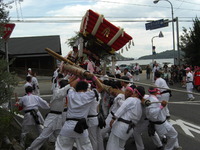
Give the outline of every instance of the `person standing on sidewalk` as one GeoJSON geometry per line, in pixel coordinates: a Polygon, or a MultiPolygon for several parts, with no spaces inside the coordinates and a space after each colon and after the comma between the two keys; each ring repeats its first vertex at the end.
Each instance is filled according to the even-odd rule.
{"type": "Polygon", "coordinates": [[[184,70],[186,70],[186,89],[188,93],[187,96],[188,94],[188,100],[191,101],[195,99],[192,93],[193,87],[193,76],[191,72],[190,73],[191,69],[188,67],[184,70]]]}
{"type": "Polygon", "coordinates": [[[150,74],[151,70],[150,65],[147,65],[146,68],[146,79],[150,79],[150,74]]]}
{"type": "Polygon", "coordinates": [[[141,68],[137,62],[136,65],[134,67],[134,77],[135,81],[139,81],[140,79],[140,74],[141,68]]]}
{"type": "Polygon", "coordinates": [[[152,70],[152,82],[155,82],[155,73],[158,72],[159,72],[160,68],[158,64],[156,63],[152,70]]]}

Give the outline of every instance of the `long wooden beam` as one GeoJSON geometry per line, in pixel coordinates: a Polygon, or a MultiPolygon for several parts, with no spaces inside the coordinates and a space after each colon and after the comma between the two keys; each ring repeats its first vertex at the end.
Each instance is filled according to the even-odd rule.
{"type": "MultiPolygon", "coordinates": [[[[88,72],[82,68],[76,65],[74,65],[76,64],[67,59],[56,53],[50,49],[49,48],[45,48],[45,49],[50,55],[59,60],[62,61],[66,62],[63,66],[63,68],[62,69],[67,71],[75,75],[80,77],[84,77],[89,78],[91,73],[88,72]]],[[[115,94],[116,95],[120,93],[124,93],[124,92],[118,89],[115,89],[110,86],[104,85],[102,82],[102,86],[104,90],[111,94],[115,94]]]]}

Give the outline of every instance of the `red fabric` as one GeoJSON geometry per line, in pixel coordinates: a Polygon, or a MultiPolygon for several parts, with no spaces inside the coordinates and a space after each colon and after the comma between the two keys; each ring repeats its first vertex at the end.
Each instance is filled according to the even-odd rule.
{"type": "MultiPolygon", "coordinates": [[[[120,28],[115,26],[104,18],[103,21],[103,23],[101,23],[95,35],[94,36],[101,41],[106,44],[113,38],[120,28]],[[105,36],[105,31],[108,30],[109,30],[109,32],[108,36],[105,36]]],[[[91,10],[89,10],[89,17],[88,21],[86,18],[85,18],[83,27],[86,24],[86,30],[85,28],[86,33],[92,33],[94,27],[98,19],[99,15],[99,14],[91,10]],[[87,23],[86,23],[86,19],[87,21],[87,23]]],[[[121,34],[119,37],[111,46],[111,48],[112,48],[116,51],[122,48],[125,44],[131,40],[132,40],[132,37],[126,33],[124,31],[123,33],[123,37],[121,34]]],[[[83,33],[83,29],[81,29],[80,32],[83,33]]]]}
{"type": "Polygon", "coordinates": [[[194,84],[195,86],[200,85],[200,71],[196,71],[194,74],[194,84]]]}

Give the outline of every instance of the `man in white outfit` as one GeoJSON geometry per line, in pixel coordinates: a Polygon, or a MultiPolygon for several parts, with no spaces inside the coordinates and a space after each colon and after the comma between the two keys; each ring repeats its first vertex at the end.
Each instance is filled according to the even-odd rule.
{"type": "Polygon", "coordinates": [[[165,135],[167,138],[167,143],[164,148],[164,150],[174,150],[176,147],[176,150],[180,150],[183,149],[179,146],[178,141],[178,137],[177,139],[178,134],[177,132],[171,124],[167,121],[166,120],[166,112],[163,108],[167,105],[167,102],[165,101],[160,102],[162,103],[158,103],[159,101],[157,97],[156,98],[157,92],[156,88],[152,87],[150,87],[149,89],[150,97],[149,95],[149,100],[152,104],[150,106],[146,107],[146,114],[147,118],[153,126],[160,137],[164,137],[165,135]]]}
{"type": "Polygon", "coordinates": [[[66,100],[67,91],[70,87],[70,86],[67,81],[68,80],[62,80],[58,83],[60,84],[60,88],[56,87],[58,88],[54,89],[52,98],[50,102],[50,111],[46,118],[44,122],[44,129],[43,129],[41,134],[35,139],[27,150],[39,150],[42,146],[48,139],[52,134],[56,137],[57,137],[62,127],[62,114],[66,100]]]}
{"type": "Polygon", "coordinates": [[[136,65],[134,67],[134,77],[135,81],[139,81],[140,77],[140,72],[141,68],[137,62],[136,65]]]}
{"type": "MultiPolygon", "coordinates": [[[[66,121],[61,130],[56,142],[56,150],[64,150],[62,149],[68,150],[72,150],[74,143],[76,143],[77,149],[80,150],[91,150],[93,149],[88,136],[88,131],[87,129],[88,127],[86,123],[86,119],[88,115],[92,102],[96,100],[95,93],[94,91],[88,91],[88,83],[84,81],[76,81],[79,82],[72,85],[72,86],[76,88],[70,88],[67,95],[68,101],[68,109],[66,121]]],[[[93,75],[92,79],[96,84],[100,91],[102,87],[100,81],[93,75]]]]}
{"type": "MultiPolygon", "coordinates": [[[[142,116],[138,123],[135,127],[133,131],[133,135],[135,142],[137,150],[143,150],[145,149],[144,144],[142,138],[142,134],[148,131],[149,120],[146,117],[146,110],[145,112],[146,106],[144,105],[142,105],[142,116]]],[[[163,145],[157,133],[155,131],[154,135],[150,135],[149,133],[149,135],[151,138],[153,142],[156,146],[156,148],[157,150],[161,150],[163,149],[163,145]]],[[[145,95],[144,98],[146,100],[150,99],[149,98],[149,95],[145,95]]]]}
{"type": "MultiPolygon", "coordinates": [[[[102,140],[103,140],[108,132],[109,134],[111,130],[110,123],[111,119],[112,121],[112,117],[114,117],[114,115],[118,109],[123,103],[125,100],[125,95],[121,93],[119,94],[114,98],[113,103],[109,111],[109,113],[105,121],[106,123],[105,129],[104,127],[101,131],[102,140]]],[[[103,148],[102,150],[104,150],[103,148]]]]}
{"type": "MultiPolygon", "coordinates": [[[[169,90],[169,88],[166,82],[162,77],[161,79],[161,73],[159,72],[155,72],[155,80],[156,78],[155,84],[158,90],[158,94],[157,96],[159,100],[159,101],[163,101],[164,100],[168,102],[171,94],[171,90],[169,90]]],[[[170,119],[170,115],[169,110],[167,105],[164,109],[165,112],[166,110],[167,119],[170,119]]]]}
{"type": "Polygon", "coordinates": [[[92,103],[87,117],[88,130],[89,134],[89,138],[91,142],[93,149],[94,150],[102,150],[103,148],[103,140],[101,140],[101,132],[100,132],[101,130],[99,126],[98,113],[98,112],[99,98],[100,98],[98,93],[97,93],[95,89],[94,92],[96,92],[96,100],[91,102],[92,103]]]}
{"type": "Polygon", "coordinates": [[[195,99],[192,93],[193,87],[193,76],[191,72],[190,73],[190,68],[188,67],[184,70],[186,70],[186,88],[187,92],[190,92],[186,95],[188,95],[188,100],[191,101],[195,99]]]}
{"type": "Polygon", "coordinates": [[[127,89],[125,92],[125,96],[127,95],[127,91],[129,94],[130,92],[132,96],[127,98],[120,107],[114,115],[110,123],[111,128],[112,126],[111,133],[109,139],[107,143],[107,150],[124,150],[124,145],[125,147],[126,142],[130,136],[133,132],[133,129],[140,119],[142,115],[142,109],[141,100],[143,97],[145,93],[144,88],[139,86],[134,89],[130,87],[127,87],[127,89]]]}
{"type": "Polygon", "coordinates": [[[158,72],[159,72],[160,68],[158,64],[156,63],[154,67],[153,65],[152,74],[152,82],[155,82],[155,73],[158,72]]]}
{"type": "Polygon", "coordinates": [[[33,87],[29,86],[25,88],[25,90],[27,95],[23,96],[19,101],[19,108],[24,111],[25,114],[24,117],[22,125],[22,131],[21,136],[20,145],[24,147],[25,145],[26,136],[27,134],[32,132],[35,128],[36,129],[36,133],[37,131],[39,135],[40,134],[42,130],[41,125],[42,124],[44,123],[44,120],[39,110],[37,109],[40,108],[45,109],[49,109],[49,104],[44,100],[38,96],[32,94],[33,89],[31,88],[33,87]]]}

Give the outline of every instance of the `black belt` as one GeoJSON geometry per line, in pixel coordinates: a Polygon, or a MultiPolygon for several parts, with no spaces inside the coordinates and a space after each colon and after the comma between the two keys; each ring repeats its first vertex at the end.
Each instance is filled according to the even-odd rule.
{"type": "Polygon", "coordinates": [[[28,113],[34,111],[34,109],[29,109],[31,110],[25,110],[25,113],[28,113]]]}
{"type": "Polygon", "coordinates": [[[192,83],[194,81],[187,81],[189,82],[185,82],[188,83],[192,83]]]}
{"type": "Polygon", "coordinates": [[[71,120],[75,121],[79,121],[81,119],[73,118],[66,118],[66,121],[71,120]]]}
{"type": "Polygon", "coordinates": [[[162,92],[159,94],[169,93],[171,98],[172,95],[171,90],[167,90],[162,92]]]}
{"type": "Polygon", "coordinates": [[[149,122],[157,125],[160,125],[164,123],[166,120],[162,121],[157,121],[153,122],[155,121],[151,121],[149,122]]]}
{"type": "Polygon", "coordinates": [[[118,118],[118,122],[119,121],[123,122],[127,124],[131,124],[132,122],[133,121],[126,120],[122,118],[118,118]]]}
{"type": "Polygon", "coordinates": [[[110,114],[111,113],[113,117],[114,115],[114,114],[111,110],[110,114]]]}
{"type": "Polygon", "coordinates": [[[171,90],[167,90],[162,92],[159,94],[170,93],[171,93],[171,90]]]}
{"type": "Polygon", "coordinates": [[[62,114],[62,112],[56,111],[51,110],[49,113],[58,114],[62,114]]]}
{"type": "Polygon", "coordinates": [[[37,110],[33,109],[29,109],[31,110],[26,110],[25,113],[30,113],[32,116],[36,124],[40,124],[39,117],[37,114],[37,110]]]}
{"type": "Polygon", "coordinates": [[[95,115],[88,115],[87,118],[97,117],[98,115],[99,114],[95,115]]]}
{"type": "Polygon", "coordinates": [[[66,108],[62,111],[65,112],[69,109],[67,108],[66,108]]]}
{"type": "Polygon", "coordinates": [[[128,134],[131,129],[135,127],[135,125],[132,121],[126,120],[122,118],[118,118],[118,122],[119,121],[123,122],[129,125],[127,130],[126,133],[128,134]]]}

